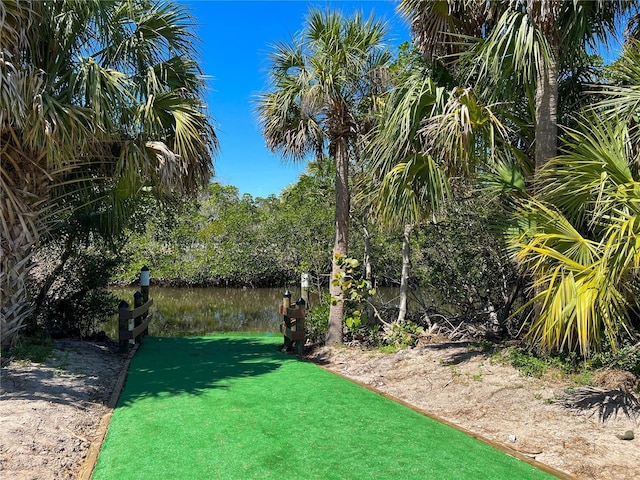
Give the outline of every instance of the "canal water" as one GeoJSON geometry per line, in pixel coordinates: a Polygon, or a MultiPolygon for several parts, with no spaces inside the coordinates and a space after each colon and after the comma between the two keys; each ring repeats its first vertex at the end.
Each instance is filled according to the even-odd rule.
{"type": "MultiPolygon", "coordinates": [[[[218,332],[234,332],[275,333],[279,332],[280,317],[277,310],[282,301],[284,290],[276,288],[243,289],[211,288],[164,288],[151,286],[150,297],[154,302],[152,309],[154,316],[149,328],[150,335],[166,337],[195,336],[218,332]]],[[[113,288],[111,293],[133,305],[133,294],[136,288],[113,288]]],[[[117,315],[102,327],[110,338],[117,338],[117,315]]],[[[301,295],[299,289],[292,289],[292,302],[301,295]]],[[[312,295],[310,299],[312,305],[319,300],[312,295]]],[[[386,295],[392,295],[390,290],[386,295]]]]}

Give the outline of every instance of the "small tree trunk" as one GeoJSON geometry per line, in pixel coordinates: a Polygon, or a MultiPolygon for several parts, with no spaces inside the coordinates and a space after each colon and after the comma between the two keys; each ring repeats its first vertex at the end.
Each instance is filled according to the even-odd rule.
{"type": "Polygon", "coordinates": [[[349,154],[345,138],[335,141],[336,183],[335,231],[330,290],[330,294],[335,301],[330,306],[328,330],[326,340],[327,345],[341,344],[343,340],[344,302],[343,293],[340,285],[333,285],[333,279],[344,270],[336,264],[336,255],[348,255],[348,235],[350,202],[348,180],[349,154]]]}
{"type": "MultiPolygon", "coordinates": [[[[371,241],[370,234],[365,223],[363,226],[364,248],[364,279],[368,282],[371,287],[374,287],[373,278],[373,269],[371,259],[371,241]]],[[[370,325],[374,325],[374,314],[375,316],[373,305],[369,302],[367,302],[367,318],[370,325]]]]}
{"type": "Polygon", "coordinates": [[[407,223],[404,228],[403,235],[402,258],[402,266],[401,279],[399,303],[399,311],[397,321],[397,323],[404,323],[406,319],[408,299],[408,288],[411,266],[410,253],[411,255],[410,242],[410,235],[413,229],[413,225],[407,223]]]}
{"type": "Polygon", "coordinates": [[[64,269],[66,263],[73,253],[73,240],[71,234],[65,241],[64,248],[59,261],[55,268],[50,272],[41,286],[37,297],[35,301],[34,310],[32,318],[32,324],[31,326],[34,330],[36,326],[35,322],[50,289],[56,280],[60,275],[64,269]]]}
{"type": "Polygon", "coordinates": [[[365,224],[363,228],[364,246],[364,279],[370,283],[373,287],[373,269],[371,259],[371,241],[369,232],[365,224]]]}

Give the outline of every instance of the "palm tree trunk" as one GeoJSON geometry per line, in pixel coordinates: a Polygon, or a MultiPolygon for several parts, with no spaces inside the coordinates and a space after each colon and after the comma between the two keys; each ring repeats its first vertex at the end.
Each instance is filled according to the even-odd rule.
{"type": "Polygon", "coordinates": [[[413,227],[411,224],[405,224],[403,235],[402,258],[402,264],[401,279],[399,303],[399,311],[397,319],[398,324],[404,323],[406,319],[408,299],[408,286],[411,267],[410,255],[411,251],[410,246],[410,237],[413,227]]]}
{"type": "MultiPolygon", "coordinates": [[[[335,142],[336,182],[335,232],[332,268],[332,280],[343,271],[336,263],[336,255],[348,255],[348,234],[350,201],[348,179],[349,155],[346,139],[341,138],[335,142]]],[[[341,286],[330,283],[330,294],[336,301],[331,304],[329,315],[329,324],[326,339],[326,345],[342,344],[343,340],[344,300],[341,286]]]]}
{"type": "Polygon", "coordinates": [[[537,173],[549,160],[557,155],[557,112],[560,41],[559,31],[555,27],[557,23],[555,16],[559,10],[556,0],[547,1],[546,15],[538,19],[550,46],[550,57],[544,67],[537,72],[535,124],[535,169],[537,173]]]}
{"type": "Polygon", "coordinates": [[[536,93],[536,116],[535,139],[536,143],[535,150],[535,168],[537,172],[544,166],[549,159],[557,156],[557,101],[558,89],[557,82],[558,68],[556,59],[551,59],[550,63],[547,67],[546,71],[538,72],[538,83],[536,93]]]}
{"type": "MultiPolygon", "coordinates": [[[[27,320],[32,316],[33,307],[28,300],[27,279],[32,265],[33,248],[35,244],[35,240],[27,231],[18,219],[14,218],[14,222],[11,222],[11,218],[3,218],[2,247],[0,263],[0,345],[3,349],[14,346],[18,338],[18,334],[25,327],[27,320]]],[[[3,205],[7,205],[6,198],[1,198],[3,205]]],[[[7,212],[3,211],[3,215],[7,212]]]]}

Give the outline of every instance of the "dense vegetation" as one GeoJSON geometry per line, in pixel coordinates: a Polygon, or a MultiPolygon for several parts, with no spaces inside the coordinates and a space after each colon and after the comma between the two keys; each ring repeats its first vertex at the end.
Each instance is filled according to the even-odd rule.
{"type": "MultiPolygon", "coordinates": [[[[204,78],[196,60],[190,19],[180,5],[143,0],[74,2],[76,1],[9,1],[0,3],[0,206],[1,257],[0,342],[3,346],[14,346],[22,329],[35,328],[46,299],[62,304],[59,298],[80,299],[78,283],[97,266],[89,257],[101,259],[104,252],[116,252],[129,223],[136,215],[137,198],[148,192],[161,199],[180,198],[208,182],[212,172],[211,158],[218,146],[211,120],[204,112],[202,97],[204,78]],[[32,272],[38,258],[51,259],[50,269],[40,269],[39,275],[32,272]],[[66,276],[73,288],[50,290],[66,276]],[[78,260],[72,267],[66,264],[76,256],[78,260]],[[64,268],[77,269],[67,275],[64,268]]],[[[90,284],[79,288],[85,294],[98,285],[90,284]]]]}
{"type": "MultiPolygon", "coordinates": [[[[77,208],[57,210],[44,193],[40,194],[51,215],[39,216],[27,209],[23,217],[56,221],[34,223],[31,227],[57,235],[26,249],[4,241],[14,263],[28,269],[36,257],[45,268],[29,273],[33,301],[2,309],[21,313],[11,332],[19,330],[27,313],[42,325],[73,302],[90,302],[90,291],[102,296],[106,277],[130,283],[143,263],[150,265],[157,280],[169,285],[282,286],[296,284],[302,271],[311,273],[316,290],[332,292],[314,316],[316,340],[347,340],[411,344],[420,336],[503,338],[523,335],[527,348],[550,353],[572,352],[582,358],[619,358],[619,351],[637,351],[640,261],[638,207],[640,197],[638,107],[640,81],[637,2],[540,0],[536,2],[403,0],[398,8],[411,24],[414,42],[405,44],[394,58],[384,47],[385,29],[373,19],[312,10],[300,35],[277,47],[270,59],[270,88],[258,98],[258,115],[268,146],[286,157],[309,162],[305,175],[278,195],[266,198],[240,197],[235,187],[210,183],[194,198],[185,196],[202,177],[203,150],[170,155],[184,146],[184,139],[174,138],[181,115],[164,109],[157,119],[167,128],[148,131],[140,116],[121,116],[105,106],[104,123],[130,119],[123,129],[139,128],[148,148],[162,150],[165,166],[191,154],[195,166],[180,189],[157,174],[134,180],[123,155],[116,155],[110,168],[101,165],[110,181],[91,186],[93,169],[73,169],[77,182],[59,176],[59,187],[77,208]],[[629,20],[624,50],[607,68],[592,49],[620,34],[614,27],[629,20]],[[375,298],[375,285],[399,285],[399,302],[387,306],[375,298]],[[120,220],[114,230],[92,220],[108,217],[120,220]],[[86,275],[99,268],[103,277],[86,275]]],[[[1,126],[20,152],[33,136],[23,127],[1,126]]],[[[128,72],[138,100],[149,92],[141,72],[128,72]]],[[[212,153],[217,143],[208,123],[199,125],[210,137],[200,148],[212,153]]],[[[195,70],[187,83],[196,99],[201,80],[195,70]]],[[[129,151],[109,137],[110,152],[129,151]]],[[[132,100],[115,104],[147,112],[132,100]]],[[[39,8],[63,7],[66,2],[43,2],[39,8]]],[[[164,80],[188,79],[176,70],[164,80]]],[[[16,226],[5,238],[21,239],[16,226]]],[[[21,225],[8,214],[3,225],[21,225]]],[[[72,89],[66,99],[85,98],[72,89]]],[[[2,179],[17,174],[5,167],[2,179]]],[[[86,21],[101,12],[88,10],[86,21]]],[[[15,278],[13,283],[18,290],[24,279],[15,278]]],[[[58,160],[61,152],[46,152],[58,160]]]]}

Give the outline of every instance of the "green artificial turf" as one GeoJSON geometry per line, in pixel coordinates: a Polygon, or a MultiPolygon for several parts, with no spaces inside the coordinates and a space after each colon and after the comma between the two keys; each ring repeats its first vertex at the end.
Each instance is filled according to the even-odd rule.
{"type": "Polygon", "coordinates": [[[114,414],[92,480],[155,479],[427,479],[519,479],[548,479],[553,477],[460,432],[311,364],[279,352],[280,337],[226,337],[171,338],[148,337],[132,361],[126,385],[114,414]]]}

